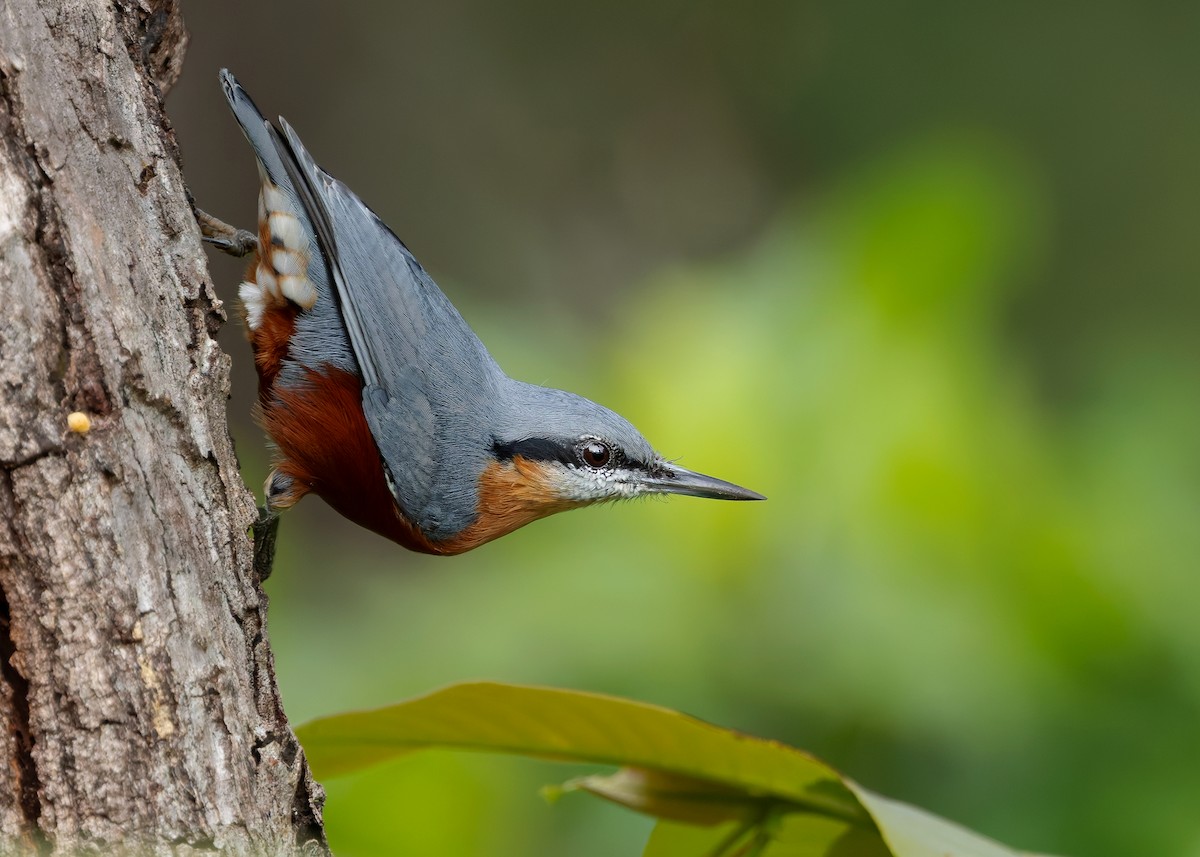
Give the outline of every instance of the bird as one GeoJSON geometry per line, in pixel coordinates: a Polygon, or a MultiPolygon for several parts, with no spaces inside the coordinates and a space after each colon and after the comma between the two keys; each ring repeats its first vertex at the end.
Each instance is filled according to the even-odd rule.
{"type": "Polygon", "coordinates": [[[259,558],[258,535],[272,556],[279,513],[313,492],[346,518],[413,551],[449,556],[469,551],[548,515],[597,503],[649,495],[675,494],[726,500],[763,500],[762,494],[688,469],[662,457],[626,418],[582,396],[513,379],[501,369],[478,337],[406,246],[354,192],[319,167],[287,121],[268,122],[230,71],[222,69],[219,77],[227,101],[256,158],[260,178],[257,233],[238,230],[197,209],[203,239],[228,253],[252,257],[239,293],[258,375],[256,417],[277,450],[256,528],[256,565],[269,574],[270,556],[259,558]]]}

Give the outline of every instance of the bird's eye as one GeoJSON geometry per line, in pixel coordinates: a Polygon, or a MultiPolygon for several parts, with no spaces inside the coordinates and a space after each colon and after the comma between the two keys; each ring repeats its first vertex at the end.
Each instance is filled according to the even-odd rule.
{"type": "Polygon", "coordinates": [[[598,469],[605,467],[609,463],[612,454],[609,445],[597,440],[589,440],[580,446],[580,455],[583,461],[587,466],[598,469]]]}

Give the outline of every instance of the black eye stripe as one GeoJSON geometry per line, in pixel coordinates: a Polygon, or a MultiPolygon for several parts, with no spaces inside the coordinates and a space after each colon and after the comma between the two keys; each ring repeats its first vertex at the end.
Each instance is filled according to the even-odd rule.
{"type": "Polygon", "coordinates": [[[493,452],[499,461],[510,461],[517,456],[536,461],[554,461],[572,465],[575,461],[575,454],[573,445],[547,438],[527,438],[506,443],[493,438],[493,452]]]}
{"type": "Polygon", "coordinates": [[[534,461],[558,461],[568,465],[575,465],[575,446],[546,437],[528,437],[506,443],[497,439],[492,440],[492,451],[499,461],[511,461],[517,456],[534,461]]]}
{"type": "MultiPolygon", "coordinates": [[[[509,461],[518,456],[534,461],[557,462],[571,466],[578,466],[583,463],[581,451],[586,444],[597,442],[593,439],[565,441],[549,438],[527,438],[507,442],[493,438],[492,451],[498,461],[509,461]]],[[[619,447],[602,441],[610,452],[606,467],[620,466],[645,470],[648,466],[644,463],[630,460],[625,457],[619,447]]]]}

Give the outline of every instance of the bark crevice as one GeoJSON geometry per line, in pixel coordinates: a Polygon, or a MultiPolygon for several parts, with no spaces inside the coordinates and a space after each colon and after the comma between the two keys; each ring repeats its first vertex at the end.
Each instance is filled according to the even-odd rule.
{"type": "Polygon", "coordinates": [[[41,815],[40,784],[36,760],[33,753],[34,739],[30,718],[29,683],[16,664],[17,650],[11,631],[11,617],[7,594],[0,583],[0,676],[9,697],[11,715],[9,725],[12,755],[10,762],[15,773],[19,791],[18,803],[23,821],[23,832],[27,845],[35,847],[38,853],[49,853],[49,845],[39,825],[41,815]]]}

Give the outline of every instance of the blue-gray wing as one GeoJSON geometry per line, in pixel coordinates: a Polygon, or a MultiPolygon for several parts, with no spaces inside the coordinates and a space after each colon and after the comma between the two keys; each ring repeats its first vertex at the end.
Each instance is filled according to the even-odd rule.
{"type": "Polygon", "coordinates": [[[351,190],[318,167],[288,124],[281,119],[284,139],[277,142],[284,160],[303,189],[304,204],[325,250],[347,333],[364,377],[363,409],[383,459],[392,492],[407,517],[433,539],[450,537],[475,520],[478,482],[488,444],[489,412],[503,375],[473,331],[401,241],[351,190]]]}

